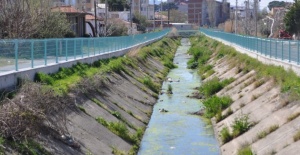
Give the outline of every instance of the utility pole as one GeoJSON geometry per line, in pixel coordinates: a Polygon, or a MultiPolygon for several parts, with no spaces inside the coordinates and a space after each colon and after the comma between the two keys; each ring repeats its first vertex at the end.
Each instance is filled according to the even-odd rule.
{"type": "Polygon", "coordinates": [[[235,13],[235,35],[237,32],[237,11],[238,5],[237,7],[238,3],[238,0],[236,0],[236,4],[235,13]]]}
{"type": "Polygon", "coordinates": [[[257,0],[254,0],[254,4],[255,14],[255,36],[257,36],[257,8],[258,4],[257,6],[257,0]]]}
{"type": "Polygon", "coordinates": [[[99,36],[98,35],[97,28],[97,3],[98,2],[94,1],[94,6],[95,20],[95,37],[99,36]]]}
{"type": "Polygon", "coordinates": [[[132,0],[130,0],[130,34],[131,36],[133,32],[132,31],[132,0]]]}
{"type": "Polygon", "coordinates": [[[245,2],[245,19],[244,23],[245,21],[244,26],[244,30],[246,35],[250,34],[249,33],[248,31],[249,31],[248,25],[251,23],[248,23],[248,18],[249,20],[248,16],[249,18],[249,0],[245,0],[244,4],[245,2]]]}
{"type": "Polygon", "coordinates": [[[155,4],[155,0],[153,0],[154,2],[153,7],[154,5],[153,9],[154,8],[153,12],[154,11],[153,24],[153,31],[155,31],[155,4]]]}
{"type": "Polygon", "coordinates": [[[106,37],[107,35],[107,21],[108,12],[108,8],[107,4],[108,6],[107,0],[105,0],[105,23],[104,32],[106,37]]]}
{"type": "Polygon", "coordinates": [[[162,0],[161,1],[160,5],[161,7],[160,13],[161,23],[161,28],[163,28],[162,17],[163,17],[162,12],[162,0]]]}
{"type": "Polygon", "coordinates": [[[170,2],[169,4],[168,0],[167,1],[168,5],[168,26],[169,28],[170,15],[170,2]]]}

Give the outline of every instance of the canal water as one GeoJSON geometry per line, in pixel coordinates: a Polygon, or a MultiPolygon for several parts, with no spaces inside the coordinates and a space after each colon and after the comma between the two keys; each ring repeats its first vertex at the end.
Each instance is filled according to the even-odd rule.
{"type": "Polygon", "coordinates": [[[173,86],[172,87],[173,94],[168,94],[164,93],[160,95],[156,105],[154,107],[150,121],[143,137],[138,155],[219,155],[220,153],[218,143],[215,138],[212,126],[206,122],[199,116],[188,114],[197,111],[203,106],[199,100],[186,97],[187,95],[191,95],[195,90],[194,88],[200,86],[201,80],[196,71],[187,69],[187,62],[189,59],[187,52],[190,47],[189,39],[183,38],[181,41],[181,45],[177,50],[174,61],[179,67],[170,71],[168,75],[173,81],[173,82],[164,81],[162,88],[163,92],[167,91],[169,85],[173,86]],[[160,112],[159,109],[165,109],[169,112],[160,112]]]}

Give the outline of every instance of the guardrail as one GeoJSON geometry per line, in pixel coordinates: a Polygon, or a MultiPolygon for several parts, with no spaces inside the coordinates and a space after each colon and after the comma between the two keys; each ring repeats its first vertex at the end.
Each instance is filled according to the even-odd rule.
{"type": "Polygon", "coordinates": [[[73,60],[100,55],[105,53],[112,53],[116,51],[127,49],[147,42],[153,40],[160,38],[166,35],[170,31],[167,29],[162,31],[128,36],[114,37],[86,38],[74,38],[66,39],[68,38],[56,39],[40,39],[36,40],[30,39],[2,40],[0,40],[0,74],[4,74],[9,72],[13,72],[25,69],[35,68],[52,64],[56,64],[73,60]]]}
{"type": "Polygon", "coordinates": [[[237,45],[259,54],[264,55],[264,56],[295,64],[299,65],[300,61],[300,42],[295,40],[284,40],[280,39],[262,38],[250,36],[246,36],[235,34],[218,31],[217,31],[206,29],[201,28],[200,31],[205,34],[209,36],[215,37],[237,45]]]}

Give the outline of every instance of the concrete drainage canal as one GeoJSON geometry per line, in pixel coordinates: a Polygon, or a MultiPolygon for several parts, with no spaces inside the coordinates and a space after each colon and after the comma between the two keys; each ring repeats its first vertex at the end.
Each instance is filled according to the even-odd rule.
{"type": "Polygon", "coordinates": [[[189,58],[187,52],[190,47],[189,39],[183,37],[181,44],[176,53],[174,60],[178,67],[170,71],[168,80],[163,83],[162,90],[163,93],[160,95],[157,103],[154,107],[150,122],[146,130],[140,146],[139,155],[216,155],[220,154],[218,143],[215,138],[212,126],[206,122],[201,117],[189,114],[200,109],[202,105],[200,100],[186,97],[191,94],[196,90],[193,88],[200,86],[201,80],[196,71],[187,69],[187,62],[189,58]],[[172,90],[172,95],[166,92],[172,90]]]}

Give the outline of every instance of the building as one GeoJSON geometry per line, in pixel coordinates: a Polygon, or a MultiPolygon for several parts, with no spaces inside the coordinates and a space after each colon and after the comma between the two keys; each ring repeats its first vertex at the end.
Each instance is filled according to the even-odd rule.
{"type": "Polygon", "coordinates": [[[209,4],[208,1],[204,1],[202,5],[202,12],[201,17],[202,15],[201,21],[201,25],[206,25],[214,27],[219,25],[219,24],[224,22],[228,19],[230,18],[230,3],[228,3],[224,1],[221,2],[217,1],[209,1],[209,4]]]}
{"type": "Polygon", "coordinates": [[[71,29],[75,34],[77,37],[81,37],[85,35],[86,30],[85,23],[85,17],[86,13],[83,12],[74,8],[73,6],[58,6],[51,8],[51,11],[56,12],[61,12],[66,14],[67,18],[71,25],[71,29]]]}
{"type": "Polygon", "coordinates": [[[92,11],[94,7],[94,2],[97,0],[53,0],[53,6],[63,6],[70,5],[74,7],[76,9],[82,11],[88,12],[92,11]]]}
{"type": "Polygon", "coordinates": [[[187,3],[188,7],[188,23],[190,23],[198,25],[203,25],[201,24],[202,18],[202,3],[206,0],[191,0],[184,2],[187,3]]]}
{"type": "Polygon", "coordinates": [[[270,14],[274,16],[274,14],[275,16],[277,12],[284,12],[286,10],[285,7],[273,7],[270,12],[270,14]]]}
{"type": "Polygon", "coordinates": [[[184,2],[179,2],[181,3],[177,4],[178,8],[178,11],[180,11],[186,14],[187,16],[188,12],[188,4],[184,2]]]}

